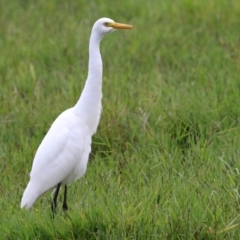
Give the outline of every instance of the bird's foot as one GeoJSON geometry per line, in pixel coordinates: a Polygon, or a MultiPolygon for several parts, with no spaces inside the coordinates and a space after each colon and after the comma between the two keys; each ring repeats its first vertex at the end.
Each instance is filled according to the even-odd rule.
{"type": "Polygon", "coordinates": [[[62,209],[64,210],[62,211],[67,211],[68,209],[68,208],[67,204],[63,204],[62,209]]]}

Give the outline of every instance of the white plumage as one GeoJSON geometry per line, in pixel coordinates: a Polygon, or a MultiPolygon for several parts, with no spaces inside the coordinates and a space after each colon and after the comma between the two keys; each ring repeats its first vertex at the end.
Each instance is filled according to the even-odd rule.
{"type": "Polygon", "coordinates": [[[57,197],[60,186],[65,186],[65,191],[64,196],[63,209],[67,210],[67,186],[71,183],[82,177],[86,171],[89,154],[91,150],[91,140],[92,136],[96,131],[99,123],[101,111],[102,85],[102,61],[99,48],[101,38],[107,33],[117,29],[131,29],[133,26],[125,24],[116,23],[112,20],[108,18],[101,18],[93,25],[89,46],[89,59],[88,76],[82,93],[79,100],[75,106],[65,111],[59,115],[44,138],[37,151],[34,159],[30,176],[30,180],[24,192],[21,202],[21,208],[30,209],[36,200],[49,190],[56,188],[51,210],[55,211],[57,197]]]}

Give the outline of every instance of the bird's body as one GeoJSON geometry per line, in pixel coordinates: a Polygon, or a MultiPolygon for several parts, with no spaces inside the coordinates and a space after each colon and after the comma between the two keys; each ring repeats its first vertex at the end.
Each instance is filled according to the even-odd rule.
{"type": "Polygon", "coordinates": [[[58,183],[62,183],[62,185],[68,185],[83,176],[87,167],[88,157],[91,150],[91,136],[90,129],[76,113],[75,108],[71,108],[63,112],[55,121],[40,145],[36,153],[30,175],[30,181],[23,195],[21,206],[29,209],[39,197],[49,190],[55,188],[58,183]]]}
{"type": "Polygon", "coordinates": [[[108,18],[102,18],[95,23],[92,30],[89,47],[89,60],[88,77],[79,100],[76,105],[60,114],[54,122],[38,148],[34,159],[30,176],[30,180],[24,192],[21,203],[21,208],[30,209],[36,200],[49,190],[56,188],[52,209],[56,208],[56,202],[59,189],[61,185],[65,186],[64,203],[63,208],[67,209],[66,200],[66,187],[71,183],[82,177],[86,171],[89,154],[91,151],[91,140],[92,136],[96,131],[99,123],[101,111],[102,85],[102,61],[100,53],[99,46],[101,39],[107,32],[111,32],[114,28],[119,29],[131,29],[132,25],[119,24],[108,18]]]}

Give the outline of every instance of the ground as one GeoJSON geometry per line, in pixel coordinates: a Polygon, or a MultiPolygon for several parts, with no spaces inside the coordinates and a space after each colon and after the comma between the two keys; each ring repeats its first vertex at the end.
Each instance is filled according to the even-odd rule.
{"type": "MultiPolygon", "coordinates": [[[[240,1],[208,0],[134,1],[62,1],[52,0],[32,1],[2,0],[0,4],[0,99],[0,191],[1,239],[239,239],[240,234],[239,199],[240,161],[240,39],[239,35],[240,17],[240,1]],[[88,43],[93,23],[100,17],[110,17],[116,21],[135,25],[135,30],[117,31],[103,38],[101,49],[104,65],[103,82],[103,110],[99,128],[93,139],[92,152],[85,176],[69,187],[69,210],[67,215],[60,208],[53,222],[50,209],[51,193],[46,194],[29,212],[20,209],[20,200],[28,181],[33,157],[39,144],[54,120],[62,111],[73,106],[79,98],[87,75],[88,43]]],[[[62,190],[59,201],[63,198],[62,190]]]]}

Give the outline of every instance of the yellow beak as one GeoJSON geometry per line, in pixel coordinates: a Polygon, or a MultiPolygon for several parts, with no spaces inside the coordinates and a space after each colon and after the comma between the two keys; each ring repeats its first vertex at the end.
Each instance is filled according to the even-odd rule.
{"type": "Polygon", "coordinates": [[[115,29],[130,29],[134,28],[134,26],[126,24],[119,23],[113,22],[114,23],[109,23],[109,27],[111,27],[115,29]]]}

